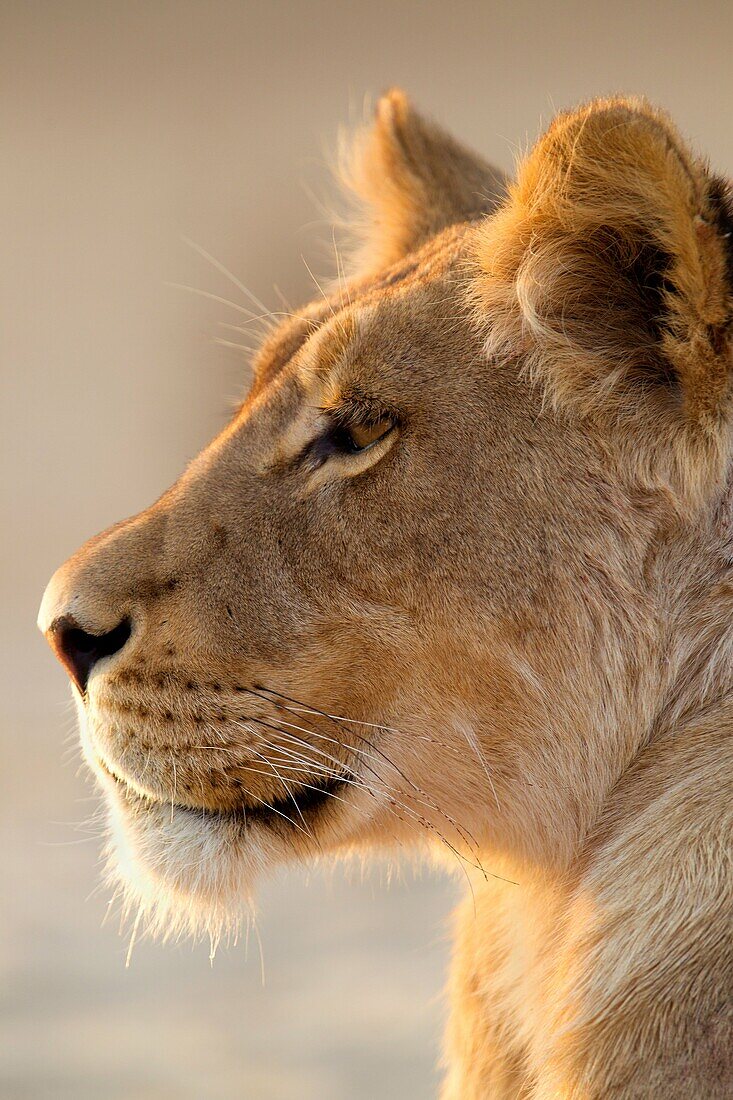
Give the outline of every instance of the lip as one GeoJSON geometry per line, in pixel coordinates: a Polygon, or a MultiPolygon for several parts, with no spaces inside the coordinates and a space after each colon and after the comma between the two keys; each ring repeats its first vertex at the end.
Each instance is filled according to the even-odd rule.
{"type": "Polygon", "coordinates": [[[330,777],[324,782],[300,783],[289,795],[267,803],[249,804],[220,810],[186,805],[173,801],[156,799],[141,793],[122,777],[115,773],[95,754],[95,766],[124,793],[125,797],[154,806],[165,806],[184,814],[195,815],[198,820],[229,821],[241,823],[246,827],[256,822],[268,825],[287,826],[302,830],[304,823],[319,816],[332,799],[342,799],[341,791],[352,781],[346,774],[330,777]]]}

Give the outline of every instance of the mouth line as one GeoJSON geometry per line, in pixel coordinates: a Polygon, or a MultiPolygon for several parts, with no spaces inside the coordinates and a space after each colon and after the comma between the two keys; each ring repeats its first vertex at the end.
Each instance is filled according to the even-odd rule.
{"type": "Polygon", "coordinates": [[[304,821],[317,817],[332,799],[342,799],[341,793],[351,781],[346,773],[333,776],[322,782],[314,778],[312,783],[301,783],[286,795],[270,801],[231,807],[219,810],[188,805],[171,800],[162,800],[140,792],[122,777],[114,772],[95,753],[95,762],[100,770],[129,796],[153,806],[169,807],[204,820],[239,822],[245,827],[255,821],[303,830],[304,821]]]}
{"type": "Polygon", "coordinates": [[[315,817],[335,798],[341,797],[340,792],[347,786],[347,776],[332,776],[320,783],[315,778],[312,783],[302,783],[287,795],[264,804],[260,804],[232,809],[230,813],[246,822],[251,819],[267,821],[271,821],[273,815],[285,825],[299,827],[300,820],[315,817]]]}

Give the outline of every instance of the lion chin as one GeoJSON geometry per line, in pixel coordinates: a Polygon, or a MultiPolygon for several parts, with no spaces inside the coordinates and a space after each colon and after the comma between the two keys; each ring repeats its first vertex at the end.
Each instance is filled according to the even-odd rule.
{"type": "Polygon", "coordinates": [[[606,99],[557,117],[510,182],[392,92],[379,101],[375,123],[357,139],[347,178],[361,207],[356,250],[340,264],[338,282],[305,308],[277,317],[254,360],[252,388],[231,421],[157,503],[92,539],[55,573],[44,597],[38,622],[74,684],[86,757],[103,790],[111,822],[110,874],[136,921],[164,935],[207,932],[214,942],[249,915],[256,883],[278,865],[384,850],[436,855],[469,879],[470,895],[457,914],[443,1099],[722,1100],[733,1095],[733,877],[729,873],[733,826],[733,208],[728,186],[689,148],[665,114],[639,99],[606,99]]]}
{"type": "Polygon", "coordinates": [[[134,781],[112,771],[91,743],[86,727],[84,708],[80,707],[80,728],[84,757],[105,796],[109,833],[106,874],[115,898],[122,897],[121,922],[134,928],[129,950],[140,932],[165,940],[188,936],[194,939],[208,938],[213,952],[221,939],[236,941],[243,920],[248,923],[254,919],[256,883],[294,858],[303,863],[315,862],[324,852],[318,836],[326,832],[341,835],[344,856],[354,831],[351,819],[360,817],[357,795],[349,801],[347,784],[332,779],[310,787],[296,801],[291,794],[276,802],[215,810],[161,800],[141,790],[134,781]]]}

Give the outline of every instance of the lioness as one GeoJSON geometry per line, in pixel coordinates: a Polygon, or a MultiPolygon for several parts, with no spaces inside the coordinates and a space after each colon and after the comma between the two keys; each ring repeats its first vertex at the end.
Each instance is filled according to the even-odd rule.
{"type": "Polygon", "coordinates": [[[258,352],[253,389],[230,424],[153,507],[94,538],[57,572],[44,596],[39,623],[75,685],[85,755],[108,796],[116,871],[148,919],[160,926],[220,931],[246,906],[256,877],[278,862],[406,844],[444,854],[471,883],[457,922],[444,1098],[719,1098],[733,1096],[731,729],[733,725],[733,363],[733,208],[724,185],[690,152],[664,114],[635,99],[604,99],[557,118],[511,182],[419,115],[396,90],[380,100],[373,129],[360,142],[354,179],[368,214],[356,270],[330,293],[282,321],[258,352]]]}

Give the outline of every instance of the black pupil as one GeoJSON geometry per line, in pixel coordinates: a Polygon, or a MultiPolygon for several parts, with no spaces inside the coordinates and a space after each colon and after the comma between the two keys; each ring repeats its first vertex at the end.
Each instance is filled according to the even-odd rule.
{"type": "Polygon", "coordinates": [[[336,426],[328,434],[334,451],[350,454],[357,453],[363,449],[355,440],[350,430],[346,427],[340,427],[336,426]]]}

